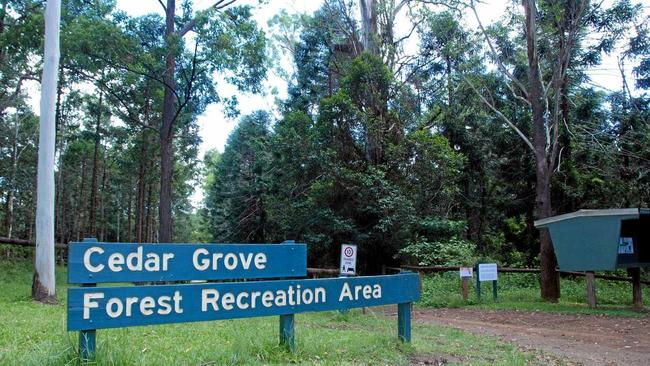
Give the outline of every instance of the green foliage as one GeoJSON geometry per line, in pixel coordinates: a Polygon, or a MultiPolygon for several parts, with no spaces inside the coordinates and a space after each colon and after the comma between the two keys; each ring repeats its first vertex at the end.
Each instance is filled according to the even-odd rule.
{"type": "Polygon", "coordinates": [[[204,61],[208,78],[214,72],[226,73],[226,80],[240,90],[245,91],[259,92],[262,80],[266,77],[268,62],[266,56],[266,36],[258,27],[251,14],[251,6],[239,6],[230,8],[223,12],[212,10],[199,14],[196,29],[197,37],[196,41],[200,48],[197,56],[204,61]]]}
{"type": "Polygon", "coordinates": [[[214,170],[216,184],[211,191],[215,193],[206,202],[211,221],[222,226],[212,228],[216,237],[230,237],[248,241],[255,235],[242,235],[242,228],[248,227],[247,233],[263,231],[265,240],[282,241],[286,239],[303,240],[309,243],[310,264],[330,266],[337,262],[339,243],[354,242],[360,247],[360,269],[365,273],[378,272],[382,263],[392,263],[396,254],[413,236],[413,230],[418,221],[427,215],[444,214],[459,191],[453,183],[462,166],[463,158],[452,149],[445,138],[422,129],[407,131],[403,128],[411,120],[402,120],[396,106],[406,94],[399,92],[393,75],[378,57],[365,53],[350,60],[350,68],[341,78],[340,88],[330,96],[320,99],[317,118],[313,119],[308,112],[297,109],[287,111],[272,131],[244,134],[252,116],[246,117],[230,138],[219,167],[214,170]],[[258,136],[264,136],[264,146],[250,148],[260,165],[259,169],[250,170],[251,164],[238,156],[245,155],[242,141],[258,141],[258,136]],[[250,182],[260,183],[255,193],[243,194],[227,192],[246,192],[250,182]],[[237,202],[258,202],[253,210],[237,202]],[[245,182],[240,182],[238,176],[251,171],[245,182]],[[255,224],[248,224],[244,219],[255,218],[255,224]],[[267,140],[272,154],[267,155],[267,140]]]}
{"type": "Polygon", "coordinates": [[[416,237],[408,245],[401,249],[399,253],[406,261],[425,266],[437,265],[460,266],[470,266],[477,262],[477,249],[475,244],[467,240],[460,238],[466,229],[466,223],[462,221],[455,221],[429,217],[419,222],[415,228],[416,232],[416,237]]]}
{"type": "Polygon", "coordinates": [[[423,238],[419,238],[413,243],[400,250],[400,254],[409,257],[414,258],[418,265],[426,266],[437,265],[460,266],[470,266],[477,262],[476,247],[472,242],[455,237],[449,239],[433,242],[429,242],[423,238]]]}

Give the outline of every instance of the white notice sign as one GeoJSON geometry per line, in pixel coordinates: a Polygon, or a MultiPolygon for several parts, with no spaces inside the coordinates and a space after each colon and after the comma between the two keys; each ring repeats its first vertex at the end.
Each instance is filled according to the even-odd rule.
{"type": "Polygon", "coordinates": [[[460,278],[469,278],[473,277],[473,268],[471,267],[460,267],[460,278]]]}
{"type": "Polygon", "coordinates": [[[352,276],[356,275],[356,273],[357,245],[343,244],[341,248],[340,275],[345,275],[352,276]]]}
{"type": "Polygon", "coordinates": [[[478,267],[478,273],[479,281],[496,281],[498,276],[497,271],[497,264],[495,263],[492,263],[488,264],[479,264],[478,267]]]}
{"type": "Polygon", "coordinates": [[[620,237],[619,241],[618,254],[634,254],[633,238],[631,237],[620,237]]]}

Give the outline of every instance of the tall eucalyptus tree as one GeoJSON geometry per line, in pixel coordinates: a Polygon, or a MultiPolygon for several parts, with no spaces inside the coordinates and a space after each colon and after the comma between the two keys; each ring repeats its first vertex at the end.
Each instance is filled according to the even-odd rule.
{"type": "Polygon", "coordinates": [[[57,85],[60,53],[59,48],[59,38],[61,5],[59,0],[47,1],[45,17],[45,42],[43,75],[41,83],[40,124],[40,131],[38,161],[36,232],[35,272],[33,277],[32,296],[35,300],[46,303],[56,303],[55,274],[55,233],[54,224],[55,212],[54,201],[55,197],[54,184],[55,140],[55,112],[57,85]]]}

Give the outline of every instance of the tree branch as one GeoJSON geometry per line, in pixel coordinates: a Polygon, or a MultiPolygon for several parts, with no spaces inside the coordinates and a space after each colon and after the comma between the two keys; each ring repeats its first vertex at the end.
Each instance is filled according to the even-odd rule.
{"type": "Polygon", "coordinates": [[[196,78],[197,63],[198,45],[199,42],[195,42],[195,46],[194,53],[192,61],[192,70],[190,78],[188,80],[185,97],[183,101],[179,106],[176,111],[173,117],[172,121],[176,121],[176,120],[182,111],[187,105],[190,101],[192,97],[191,98],[191,93],[193,86],[193,84],[196,78]]]}
{"type": "MultiPolygon", "coordinates": [[[[178,100],[179,97],[175,91],[175,89],[171,86],[164,80],[153,75],[140,71],[134,69],[129,67],[122,63],[116,63],[99,55],[93,54],[89,54],[89,56],[95,57],[105,62],[109,65],[116,68],[121,70],[130,72],[158,82],[172,90],[178,100]]],[[[141,65],[146,66],[145,63],[141,65]]]]}
{"type": "Polygon", "coordinates": [[[510,128],[514,130],[517,134],[530,149],[536,155],[535,149],[532,143],[528,137],[508,118],[502,113],[491,103],[483,96],[469,79],[463,74],[461,74],[463,79],[470,87],[474,92],[484,103],[487,106],[503,120],[510,128]]]}
{"type": "Polygon", "coordinates": [[[162,1],[163,0],[158,0],[159,3],[162,7],[165,13],[167,12],[167,7],[165,5],[162,1]]]}
{"type": "Polygon", "coordinates": [[[135,114],[130,108],[125,100],[112,90],[112,89],[104,80],[98,79],[91,75],[85,73],[84,71],[76,69],[72,69],[85,79],[89,81],[93,82],[102,90],[110,95],[114,98],[121,104],[125,111],[124,115],[125,114],[129,121],[130,121],[145,129],[149,129],[153,131],[160,132],[156,128],[144,123],[138,118],[133,115],[135,114]]]}
{"type": "MultiPolygon", "coordinates": [[[[182,37],[190,31],[195,27],[197,22],[197,17],[187,22],[176,34],[180,37],[182,37]]],[[[219,11],[231,5],[238,0],[219,0],[209,8],[211,9],[219,11]]]]}
{"type": "Polygon", "coordinates": [[[20,94],[22,90],[22,86],[23,82],[27,80],[40,81],[40,79],[34,76],[30,73],[28,73],[19,77],[19,78],[12,94],[6,98],[0,100],[0,112],[2,112],[13,104],[20,94]]]}
{"type": "MultiPolygon", "coordinates": [[[[480,29],[488,45],[499,70],[511,80],[520,90],[525,97],[527,102],[529,98],[528,93],[524,85],[511,73],[507,69],[502,62],[498,54],[481,21],[475,6],[475,1],[471,0],[469,6],[474,14],[480,29]]],[[[517,95],[513,89],[508,84],[508,87],[515,96],[517,95]]]]}

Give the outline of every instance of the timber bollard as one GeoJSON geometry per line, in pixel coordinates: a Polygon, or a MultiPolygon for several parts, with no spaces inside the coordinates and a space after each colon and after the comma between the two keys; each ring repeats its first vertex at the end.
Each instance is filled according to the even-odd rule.
{"type": "Polygon", "coordinates": [[[592,271],[587,271],[586,274],[587,299],[587,302],[590,308],[596,308],[597,306],[597,302],[595,282],[595,273],[592,271]]]}
{"type": "Polygon", "coordinates": [[[638,310],[642,310],[644,306],[643,305],[642,291],[641,284],[640,270],[639,266],[634,268],[630,268],[627,270],[632,280],[633,304],[634,309],[638,310]]]}
{"type": "Polygon", "coordinates": [[[464,301],[468,301],[469,297],[469,278],[467,277],[463,277],[461,280],[461,293],[464,301]]]}

